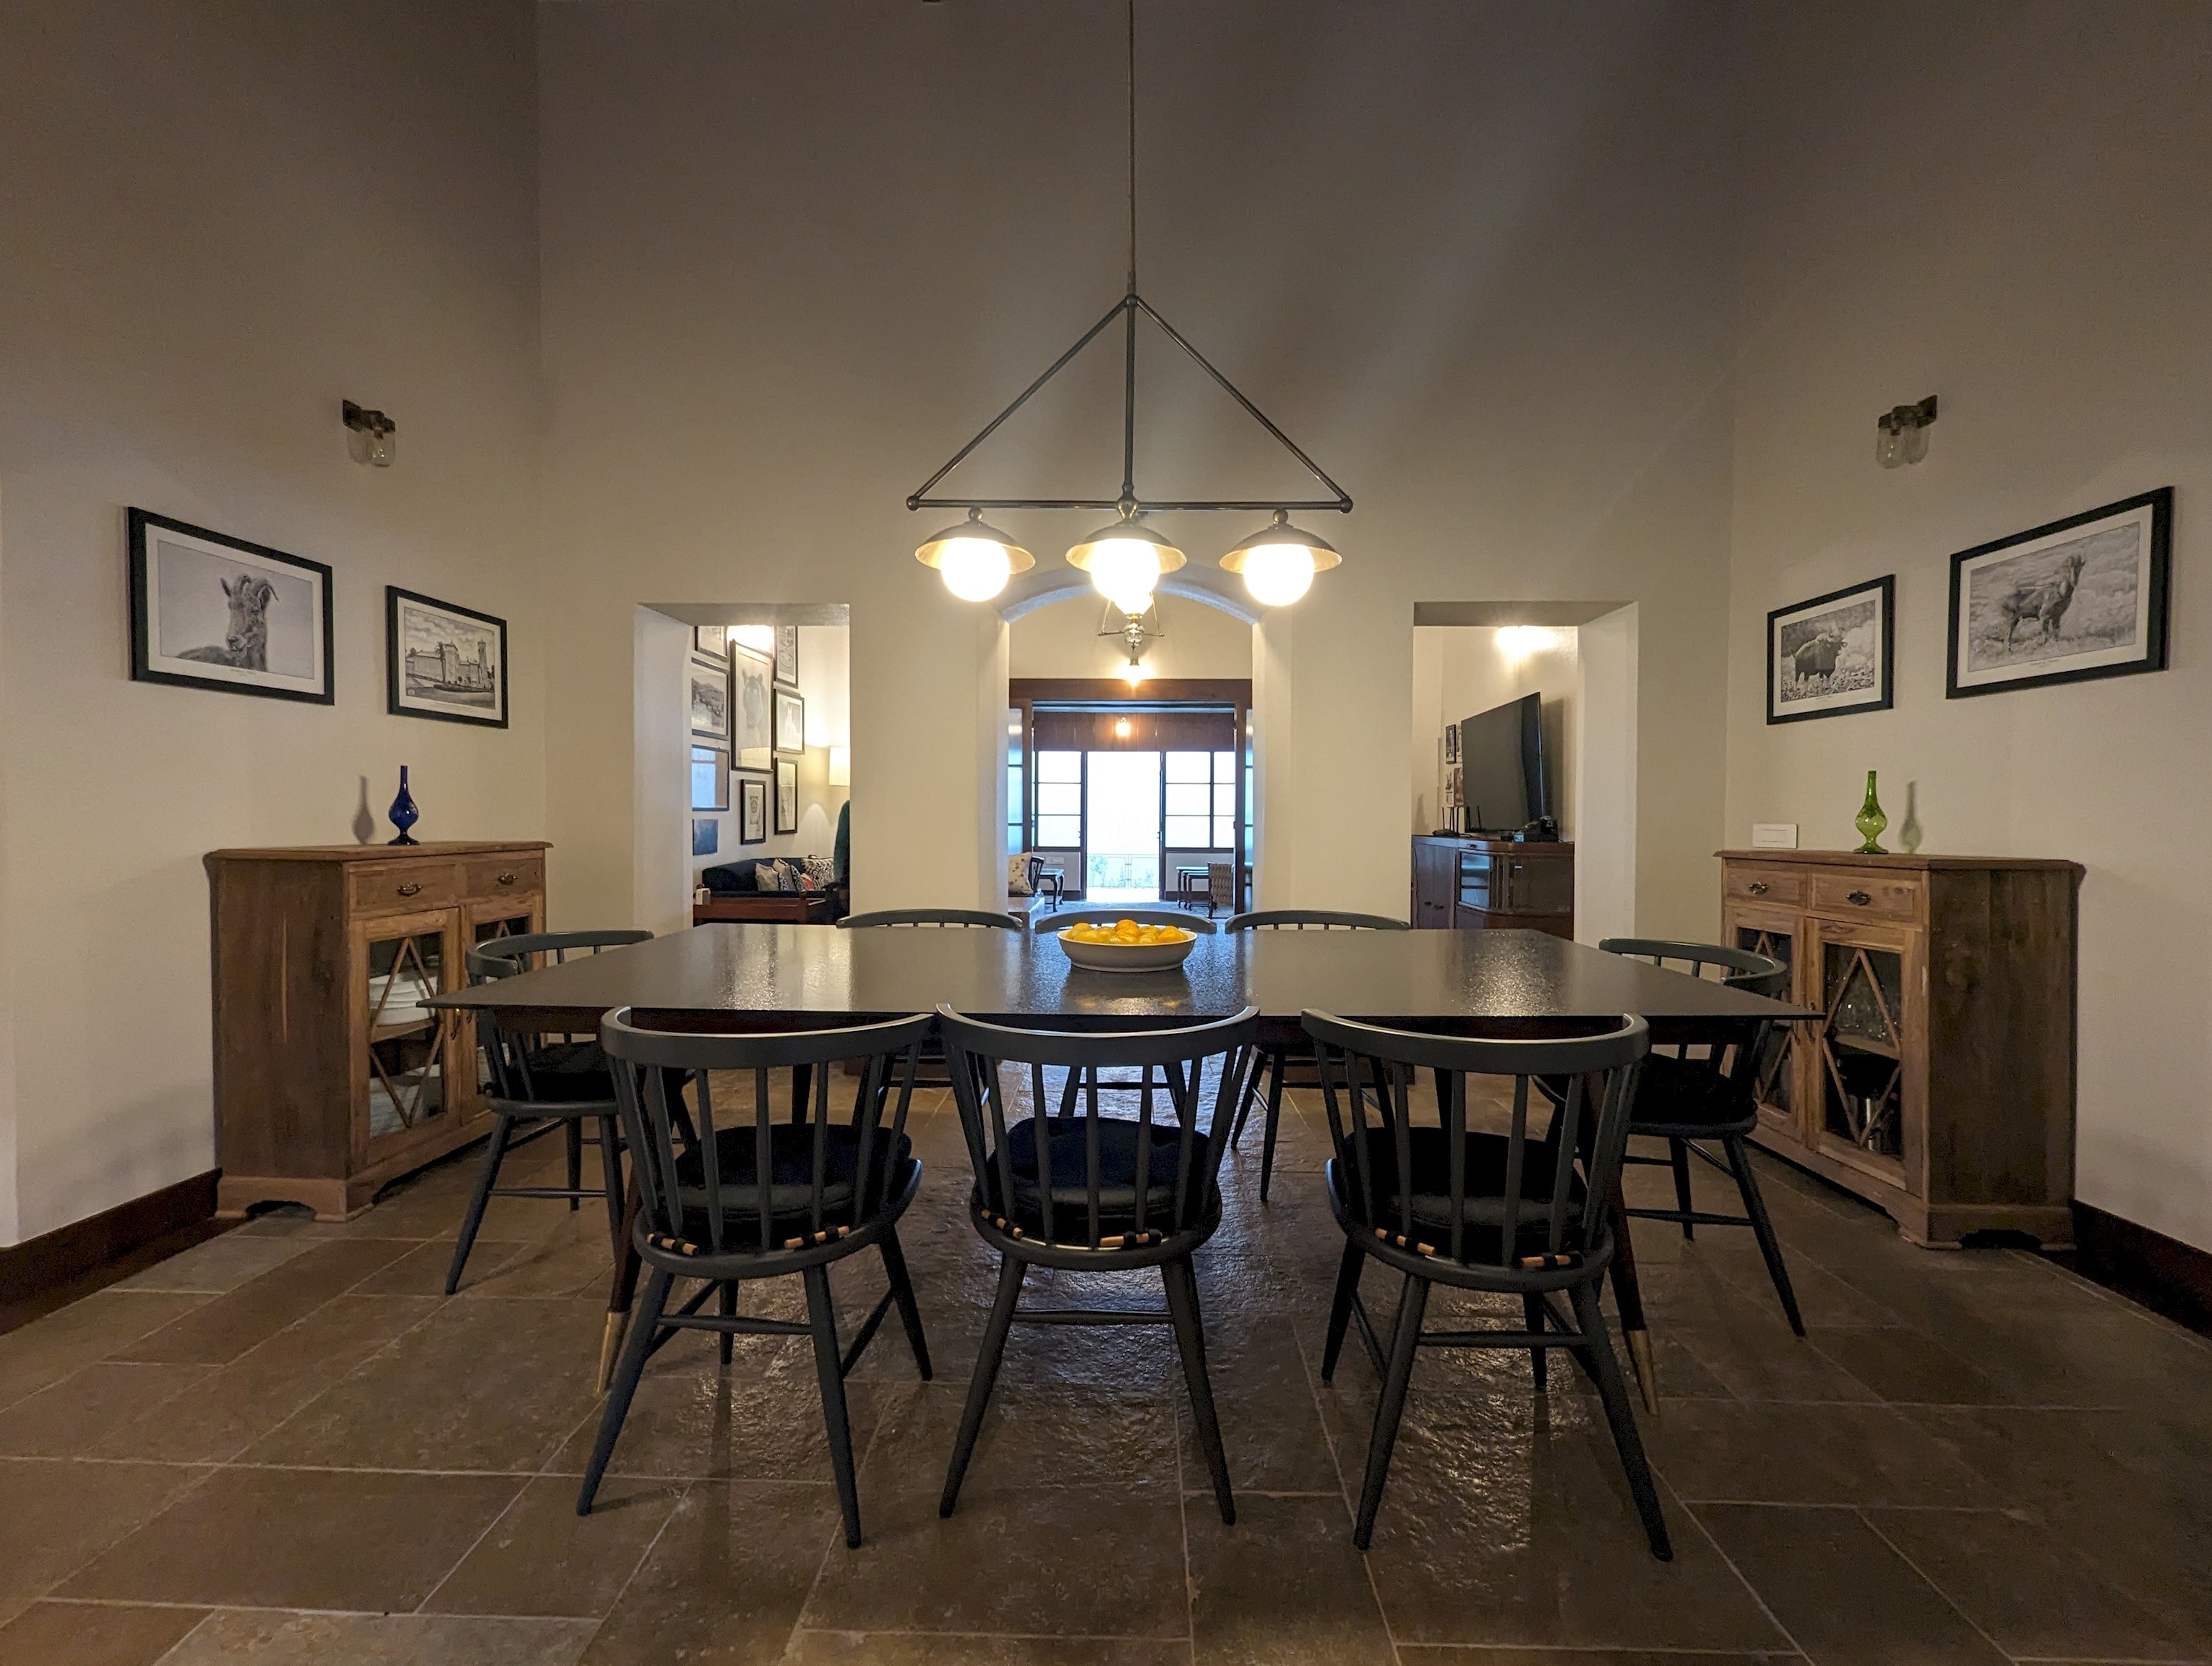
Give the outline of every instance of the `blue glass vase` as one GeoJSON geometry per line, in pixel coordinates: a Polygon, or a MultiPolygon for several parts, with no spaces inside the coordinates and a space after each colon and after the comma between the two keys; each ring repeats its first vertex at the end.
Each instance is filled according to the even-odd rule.
{"type": "Polygon", "coordinates": [[[410,790],[408,765],[401,767],[398,792],[387,813],[390,820],[398,830],[398,836],[388,842],[394,846],[412,846],[420,842],[411,836],[410,829],[419,819],[419,812],[410,790]]]}

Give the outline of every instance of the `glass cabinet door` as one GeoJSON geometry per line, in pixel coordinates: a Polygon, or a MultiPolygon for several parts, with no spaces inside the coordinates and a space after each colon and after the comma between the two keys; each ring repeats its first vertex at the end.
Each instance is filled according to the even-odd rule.
{"type": "MultiPolygon", "coordinates": [[[[1758,1070],[1754,1088],[1761,1110],[1769,1119],[1783,1123],[1801,1140],[1809,1140],[1801,1104],[1800,1034],[1805,1026],[1796,1024],[1778,1025],[1783,1033],[1779,1043],[1770,1047],[1758,1070]]],[[[1790,981],[1784,988],[1784,999],[1798,999],[1798,937],[1795,916],[1771,920],[1739,914],[1732,921],[1731,939],[1735,947],[1775,959],[1790,970],[1790,981]]]]}
{"type": "Polygon", "coordinates": [[[366,945],[367,970],[366,1000],[368,1136],[371,1143],[406,1135],[431,1124],[448,1110],[444,1070],[446,1024],[441,1015],[425,1004],[428,997],[447,988],[447,940],[443,923],[423,926],[417,916],[417,929],[380,936],[388,927],[372,924],[366,945]]]}
{"type": "Polygon", "coordinates": [[[1820,952],[1820,1005],[1825,1014],[1818,1027],[1819,1131],[1823,1145],[1901,1168],[1905,1159],[1905,952],[1865,937],[1838,938],[1825,932],[1820,952]]]}

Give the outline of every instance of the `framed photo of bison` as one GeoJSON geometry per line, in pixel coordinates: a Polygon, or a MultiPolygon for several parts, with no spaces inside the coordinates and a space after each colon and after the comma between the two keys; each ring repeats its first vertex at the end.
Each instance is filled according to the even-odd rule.
{"type": "Polygon", "coordinates": [[[386,587],[387,711],[392,714],[507,728],[507,628],[503,619],[393,587],[386,587]]]}
{"type": "Polygon", "coordinates": [[[128,548],[131,608],[131,678],[135,680],[327,704],[334,703],[331,567],[133,508],[128,511],[128,548]]]}
{"type": "Polygon", "coordinates": [[[1893,702],[1894,621],[1894,575],[1889,575],[1770,612],[1767,635],[1767,723],[1777,724],[1892,708],[1893,702]]]}
{"type": "Polygon", "coordinates": [[[2165,670],[2166,664],[2172,489],[2168,486],[1954,555],[1950,575],[1947,697],[1956,698],[2016,689],[2165,670]]]}

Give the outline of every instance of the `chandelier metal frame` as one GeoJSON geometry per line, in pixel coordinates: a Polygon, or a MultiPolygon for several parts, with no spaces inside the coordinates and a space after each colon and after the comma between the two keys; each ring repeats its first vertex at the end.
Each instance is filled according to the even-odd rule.
{"type": "Polygon", "coordinates": [[[1352,511],[1354,500],[1141,295],[1138,287],[1136,152],[1135,0],[1127,0],[1128,105],[1127,131],[1128,271],[1126,294],[1050,366],[905,500],[909,512],[927,508],[981,510],[1024,509],[1118,510],[1126,517],[1152,511],[1352,511]],[[1152,500],[1138,496],[1133,477],[1136,411],[1138,320],[1147,318],[1332,495],[1324,498],[1211,499],[1152,500]],[[931,491],[1119,318],[1124,324],[1123,476],[1117,498],[1036,498],[932,496],[931,491]]]}

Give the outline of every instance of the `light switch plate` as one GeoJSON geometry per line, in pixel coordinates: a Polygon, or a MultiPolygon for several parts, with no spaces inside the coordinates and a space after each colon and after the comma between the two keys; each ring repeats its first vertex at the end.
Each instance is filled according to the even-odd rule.
{"type": "Polygon", "coordinates": [[[1794,849],[1799,846],[1799,825],[1795,824],[1753,824],[1751,834],[1752,848],[1794,849]]]}

